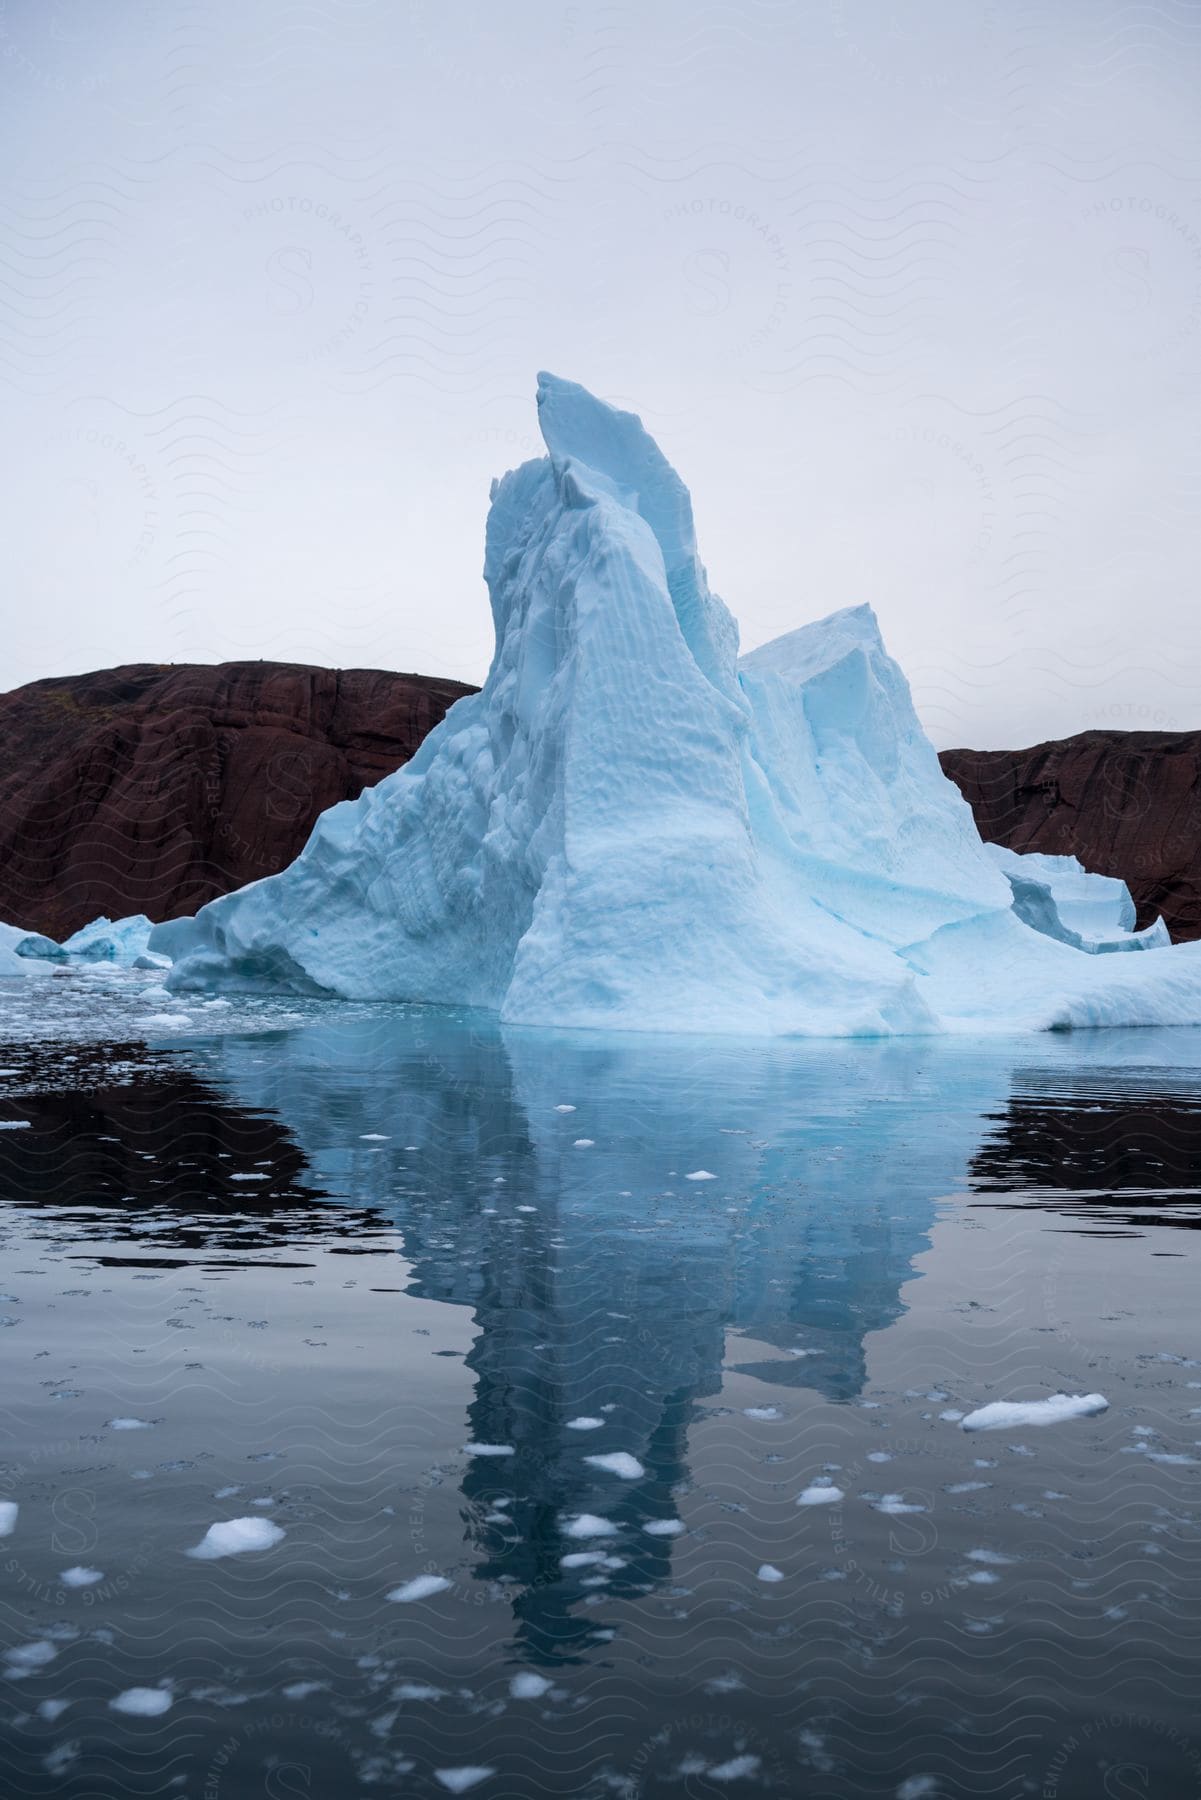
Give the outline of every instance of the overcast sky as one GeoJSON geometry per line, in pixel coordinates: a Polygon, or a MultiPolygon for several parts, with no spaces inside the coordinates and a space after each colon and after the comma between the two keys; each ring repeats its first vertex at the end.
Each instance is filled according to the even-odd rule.
{"type": "Polygon", "coordinates": [[[0,378],[6,620],[0,686],[117,663],[265,657],[483,678],[492,645],[480,570],[489,478],[538,452],[534,373],[544,366],[640,412],[692,489],[709,578],[739,618],[746,649],[842,605],[872,601],[937,744],[1014,745],[1101,725],[1201,728],[1198,541],[1201,494],[1201,12],[1193,1],[888,5],[872,0],[634,0],[504,5],[442,0],[0,0],[0,378]]]}

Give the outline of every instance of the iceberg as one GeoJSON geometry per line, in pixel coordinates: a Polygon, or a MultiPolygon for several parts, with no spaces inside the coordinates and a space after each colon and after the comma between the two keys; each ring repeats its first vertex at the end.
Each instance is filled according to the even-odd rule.
{"type": "Polygon", "coordinates": [[[457,701],[407,765],[359,797],[324,812],[292,866],[150,932],[149,953],[171,958],[170,989],[260,991],[461,1005],[496,1012],[506,1024],[738,1034],[833,1036],[1028,1030],[1085,1025],[1201,1022],[1201,945],[1169,946],[1162,929],[1136,935],[1122,884],[987,846],[921,728],[904,675],[886,651],[871,607],[848,608],[739,658],[736,621],[707,584],[686,487],[637,418],[552,375],[539,377],[538,411],[547,453],[493,483],[484,565],[496,650],[482,691],[457,701]]]}
{"type": "Polygon", "coordinates": [[[63,941],[62,950],[69,957],[89,963],[106,963],[121,967],[143,967],[166,966],[165,959],[149,957],[147,947],[153,924],[145,914],[138,914],[113,921],[102,915],[63,941]]]}

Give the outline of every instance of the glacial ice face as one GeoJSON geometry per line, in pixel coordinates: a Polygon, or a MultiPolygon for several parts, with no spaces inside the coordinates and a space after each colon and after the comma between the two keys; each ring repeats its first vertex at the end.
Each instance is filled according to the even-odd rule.
{"type": "Polygon", "coordinates": [[[487,1008],[514,1024],[807,1035],[1023,1029],[1069,1024],[1201,1021],[1201,946],[1117,958],[1088,955],[1060,931],[1056,907],[1033,927],[1017,915],[1010,878],[980,841],[967,805],[941,770],[869,607],[846,610],[737,660],[737,629],[700,563],[687,490],[636,417],[605,406],[575,384],[540,376],[538,414],[549,454],[494,483],[484,562],[497,643],[484,689],[457,702],[404,769],[323,815],[293,866],[153,931],[149,948],[175,960],[168,985],[420,1000],[487,1008]]]}

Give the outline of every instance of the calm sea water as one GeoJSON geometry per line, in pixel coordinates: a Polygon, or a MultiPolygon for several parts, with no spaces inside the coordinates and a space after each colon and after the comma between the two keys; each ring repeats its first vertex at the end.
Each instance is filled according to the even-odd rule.
{"type": "Polygon", "coordinates": [[[488,1020],[425,1010],[262,1003],[183,1008],[135,982],[59,976],[0,995],[0,1299],[3,1447],[0,1559],[0,1714],[6,1794],[290,1800],[445,1796],[964,1796],[1171,1800],[1200,1793],[1201,1033],[1102,1033],[998,1043],[751,1044],[502,1031],[488,1020]],[[961,1416],[990,1401],[1100,1391],[1109,1410],[1057,1426],[969,1432],[961,1416]],[[211,1526],[251,1519],[262,1548],[198,1559],[211,1526]]]}

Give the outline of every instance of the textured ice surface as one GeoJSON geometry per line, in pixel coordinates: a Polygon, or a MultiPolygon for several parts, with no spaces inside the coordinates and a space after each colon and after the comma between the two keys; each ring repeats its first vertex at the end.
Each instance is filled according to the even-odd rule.
{"type": "Polygon", "coordinates": [[[1108,1408],[1108,1400],[1098,1392],[1086,1395],[1058,1394],[1041,1400],[1024,1402],[995,1402],[969,1413],[962,1419],[961,1428],[968,1431],[1003,1429],[1026,1426],[1047,1426],[1103,1412],[1108,1408]]]}
{"type": "Polygon", "coordinates": [[[553,376],[541,376],[537,403],[548,454],[495,483],[484,558],[497,646],[483,691],[458,701],[404,769],[323,815],[293,866],[153,931],[150,947],[175,959],[169,986],[423,1001],[489,1008],[511,1023],[748,1034],[861,1035],[1201,1022],[1201,948],[1132,939],[1122,893],[1071,870],[1007,872],[981,842],[967,804],[942,772],[868,606],[844,610],[737,659],[737,629],[699,561],[688,492],[638,419],[553,376]],[[1095,955],[1094,926],[1139,956],[1095,955]]]}

